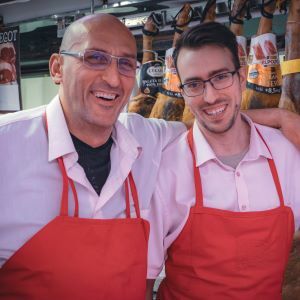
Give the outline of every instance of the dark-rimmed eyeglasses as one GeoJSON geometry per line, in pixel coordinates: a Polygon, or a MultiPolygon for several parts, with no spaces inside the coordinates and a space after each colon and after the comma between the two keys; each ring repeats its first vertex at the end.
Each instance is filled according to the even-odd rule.
{"type": "Polygon", "coordinates": [[[187,96],[192,97],[198,96],[203,94],[205,89],[205,85],[208,81],[212,86],[213,88],[217,90],[221,90],[226,88],[232,86],[233,82],[233,78],[234,74],[238,72],[238,70],[233,70],[235,71],[226,72],[219,74],[216,75],[206,80],[196,80],[184,83],[179,86],[180,88],[187,96]]]}
{"type": "Polygon", "coordinates": [[[81,52],[74,52],[63,50],[61,50],[59,54],[72,56],[77,58],[82,59],[84,65],[92,69],[99,70],[104,70],[112,63],[112,59],[116,59],[119,73],[128,77],[135,77],[136,73],[137,65],[137,61],[135,58],[127,57],[120,57],[116,56],[97,50],[85,50],[81,52]]]}

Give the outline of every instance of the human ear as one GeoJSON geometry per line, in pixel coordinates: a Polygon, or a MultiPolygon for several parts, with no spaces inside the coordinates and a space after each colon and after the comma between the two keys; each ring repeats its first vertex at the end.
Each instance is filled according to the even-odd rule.
{"type": "Polygon", "coordinates": [[[49,67],[50,75],[54,83],[58,85],[62,82],[62,60],[60,55],[56,53],[54,54],[52,54],[49,60],[49,67]]]}
{"type": "Polygon", "coordinates": [[[246,88],[246,70],[247,66],[242,66],[238,71],[238,73],[241,89],[243,92],[246,88]]]}

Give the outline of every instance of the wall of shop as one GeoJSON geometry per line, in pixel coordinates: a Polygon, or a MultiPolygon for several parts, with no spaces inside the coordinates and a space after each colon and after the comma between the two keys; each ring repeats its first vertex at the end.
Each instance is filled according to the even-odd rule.
{"type": "Polygon", "coordinates": [[[59,87],[53,83],[49,75],[45,75],[43,76],[33,76],[31,77],[27,76],[21,79],[21,83],[22,103],[23,109],[28,109],[36,107],[41,105],[48,104],[51,100],[57,93],[59,87]]]}

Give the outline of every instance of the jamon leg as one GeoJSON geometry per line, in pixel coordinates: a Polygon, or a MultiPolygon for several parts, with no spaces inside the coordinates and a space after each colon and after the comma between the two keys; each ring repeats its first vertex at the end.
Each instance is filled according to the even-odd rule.
{"type": "MultiPolygon", "coordinates": [[[[156,97],[151,95],[145,94],[140,91],[139,94],[131,99],[128,105],[128,112],[132,112],[137,113],[145,117],[149,117],[152,109],[156,101],[156,97]]],[[[158,32],[157,27],[153,20],[152,16],[149,16],[144,26],[143,37],[143,58],[142,62],[143,64],[154,59],[154,55],[152,51],[153,47],[152,46],[154,35],[158,32]]]]}
{"type": "MultiPolygon", "coordinates": [[[[300,59],[300,0],[291,0],[289,9],[289,13],[286,26],[285,45],[285,60],[289,61],[297,59],[300,59]]],[[[283,75],[282,90],[282,94],[280,100],[279,107],[283,107],[300,114],[300,63],[298,60],[298,72],[293,73],[285,75],[283,75]]]]}
{"type": "MultiPolygon", "coordinates": [[[[165,83],[163,86],[163,92],[158,93],[156,102],[149,117],[162,118],[166,120],[181,121],[184,107],[184,101],[180,94],[178,86],[179,84],[179,80],[177,76],[173,76],[172,72],[165,74],[165,83]],[[169,87],[172,86],[172,89],[169,87]]],[[[174,34],[173,43],[173,47],[183,31],[187,29],[187,26],[190,19],[191,6],[188,4],[184,4],[184,5],[177,17],[176,22],[176,29],[174,34]]],[[[169,69],[176,71],[172,61],[166,55],[166,64],[169,69]]]]}
{"type": "Polygon", "coordinates": [[[241,109],[272,107],[277,107],[278,105],[281,93],[281,74],[277,49],[276,48],[276,38],[272,33],[272,16],[276,9],[276,0],[270,1],[263,2],[262,16],[261,17],[256,37],[252,38],[251,43],[251,47],[249,57],[250,62],[248,67],[247,88],[243,95],[243,99],[241,109]]]}

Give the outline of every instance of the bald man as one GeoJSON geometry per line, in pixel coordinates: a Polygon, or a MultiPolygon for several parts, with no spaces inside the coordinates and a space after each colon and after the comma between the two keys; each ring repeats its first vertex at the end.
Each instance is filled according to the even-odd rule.
{"type": "MultiPolygon", "coordinates": [[[[152,244],[148,246],[149,224],[143,218],[147,219],[151,206],[150,201],[155,185],[162,152],[185,128],[181,123],[169,123],[159,120],[147,120],[135,114],[120,114],[129,97],[134,84],[136,67],[136,43],[131,33],[117,18],[103,13],[85,17],[73,23],[66,31],[59,54],[51,55],[49,67],[54,82],[59,85],[59,93],[48,106],[2,116],[0,120],[0,281],[0,299],[80,299],[139,300],[145,298],[147,263],[147,249],[149,249],[149,260],[153,259],[152,244]]],[[[151,223],[151,230],[157,231],[158,222],[151,223]]]]}
{"type": "Polygon", "coordinates": [[[134,38],[128,29],[115,17],[103,13],[85,17],[73,23],[66,31],[59,53],[51,55],[49,67],[54,82],[59,85],[59,93],[48,106],[3,116],[0,121],[0,162],[1,168],[0,191],[0,298],[11,299],[145,299],[149,223],[143,219],[148,213],[162,151],[169,143],[185,130],[185,125],[156,120],[148,121],[137,115],[120,115],[123,125],[117,120],[128,99],[135,82],[137,49],[134,38]]]}

